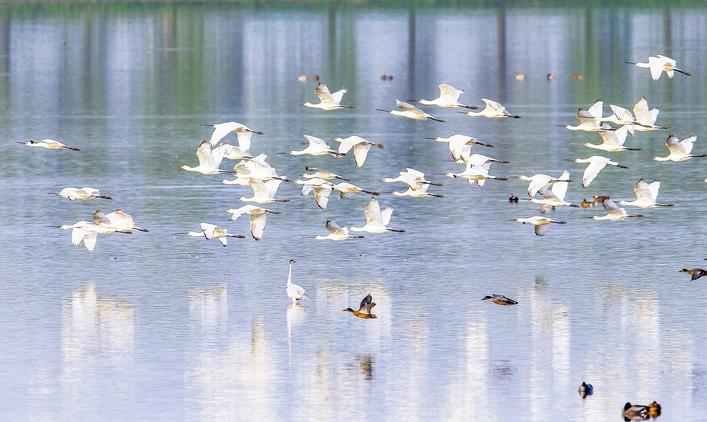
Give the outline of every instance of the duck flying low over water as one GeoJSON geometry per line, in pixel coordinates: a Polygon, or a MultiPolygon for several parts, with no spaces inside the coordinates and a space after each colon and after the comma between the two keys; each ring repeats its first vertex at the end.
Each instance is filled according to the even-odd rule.
{"type": "Polygon", "coordinates": [[[370,293],[364,297],[360,303],[358,310],[354,310],[350,307],[343,310],[343,311],[348,312],[357,317],[363,319],[374,319],[378,317],[371,312],[372,308],[376,306],[370,293]]]}
{"type": "Polygon", "coordinates": [[[481,100],[485,103],[485,107],[479,112],[465,112],[466,115],[472,117],[500,118],[520,118],[522,116],[514,115],[507,111],[506,107],[499,102],[483,98],[481,100]]]}
{"type": "Polygon", "coordinates": [[[249,204],[236,209],[231,208],[226,210],[227,213],[231,214],[231,220],[234,221],[238,219],[241,215],[246,214],[249,216],[249,226],[252,237],[257,241],[261,240],[266,224],[267,218],[267,214],[281,214],[280,212],[274,211],[249,204]]]}
{"type": "Polygon", "coordinates": [[[396,104],[397,110],[376,109],[376,110],[385,112],[393,115],[407,118],[420,121],[431,120],[438,122],[444,122],[444,120],[437,118],[410,104],[396,99],[396,104]]]}
{"type": "Polygon", "coordinates": [[[332,149],[329,146],[323,139],[308,135],[304,135],[305,139],[308,141],[308,145],[305,149],[296,151],[290,151],[288,154],[296,156],[307,155],[313,156],[330,155],[338,158],[344,156],[345,154],[332,149]]]}
{"type": "Polygon", "coordinates": [[[289,262],[288,277],[287,281],[286,290],[287,295],[292,301],[293,305],[297,304],[301,299],[308,297],[304,288],[296,284],[292,283],[292,264],[297,261],[290,259],[289,262]]]}
{"type": "Polygon", "coordinates": [[[691,280],[696,280],[704,276],[707,276],[707,270],[696,268],[688,269],[684,268],[679,271],[680,272],[684,272],[690,275],[691,276],[691,280]]]}
{"type": "Polygon", "coordinates": [[[350,239],[361,239],[365,236],[355,235],[351,235],[349,227],[343,227],[339,226],[331,220],[327,220],[325,224],[326,229],[328,230],[329,234],[325,236],[319,235],[315,236],[315,240],[327,240],[338,241],[350,239]]]}
{"type": "Polygon", "coordinates": [[[615,166],[624,169],[628,169],[628,167],[620,164],[605,157],[601,156],[592,156],[585,159],[575,159],[574,162],[579,163],[590,164],[585,169],[583,174],[582,185],[584,188],[588,187],[601,171],[603,169],[608,165],[615,166]]]}
{"type": "Polygon", "coordinates": [[[566,224],[566,221],[554,220],[546,217],[540,216],[534,216],[526,218],[518,218],[514,220],[523,224],[528,224],[533,225],[535,234],[538,236],[544,236],[547,231],[548,231],[550,224],[566,224]]]}
{"type": "Polygon", "coordinates": [[[669,155],[664,157],[654,157],[654,160],[660,162],[669,161],[676,162],[685,161],[694,158],[702,158],[707,157],[707,154],[696,155],[692,153],[693,146],[697,139],[697,135],[693,134],[680,142],[679,138],[671,134],[665,141],[665,145],[669,152],[669,155]]]}
{"type": "Polygon", "coordinates": [[[410,100],[424,105],[437,106],[445,108],[457,108],[478,109],[478,107],[463,104],[458,101],[460,96],[465,91],[457,89],[450,85],[444,83],[437,86],[440,92],[439,97],[433,100],[420,99],[418,100],[410,100]]]}
{"type": "Polygon", "coordinates": [[[607,212],[607,214],[603,216],[593,216],[593,220],[604,221],[608,220],[611,221],[616,221],[623,220],[627,218],[638,217],[643,217],[643,215],[629,215],[625,209],[620,207],[610,199],[607,199],[602,202],[603,207],[607,212]]]}
{"type": "Polygon", "coordinates": [[[674,78],[674,72],[682,73],[687,76],[693,76],[690,72],[680,69],[676,67],[677,63],[674,59],[661,55],[657,55],[648,57],[648,62],[639,62],[625,61],[624,63],[633,65],[640,68],[646,68],[650,69],[650,73],[653,80],[659,80],[664,71],[669,78],[674,78]]]}
{"type": "Polygon", "coordinates": [[[58,141],[50,139],[43,139],[38,141],[30,140],[22,142],[17,141],[17,143],[26,145],[32,147],[36,147],[43,148],[51,150],[62,150],[60,149],[75,151],[80,151],[80,149],[75,147],[68,146],[58,141]]]}
{"type": "Polygon", "coordinates": [[[637,199],[633,201],[619,201],[619,205],[633,206],[643,208],[670,207],[674,204],[658,204],[657,199],[658,193],[662,182],[656,180],[650,183],[650,184],[643,179],[640,179],[634,186],[634,191],[637,199]]]}
{"type": "Polygon", "coordinates": [[[406,230],[387,227],[394,210],[392,207],[388,207],[383,211],[381,212],[378,200],[372,198],[366,206],[364,210],[364,214],[366,223],[363,227],[351,227],[350,230],[354,232],[366,232],[376,234],[391,232],[404,233],[406,230]]]}
{"type": "Polygon", "coordinates": [[[354,155],[354,160],[358,168],[362,167],[366,161],[367,155],[371,147],[374,146],[380,149],[385,147],[381,144],[372,142],[359,136],[350,136],[346,138],[337,138],[334,140],[340,144],[337,151],[341,155],[346,155],[353,147],[354,155]]]}
{"type": "Polygon", "coordinates": [[[320,102],[315,104],[308,102],[303,103],[304,107],[320,109],[325,111],[329,111],[347,108],[356,108],[349,105],[342,105],[343,96],[349,91],[343,88],[333,93],[330,92],[326,84],[320,81],[315,88],[315,95],[319,98],[320,102]]]}
{"type": "Polygon", "coordinates": [[[482,298],[481,300],[489,300],[493,303],[498,305],[505,306],[514,305],[518,304],[518,302],[503,295],[497,294],[490,294],[492,295],[487,295],[482,298]]]}
{"type": "Polygon", "coordinates": [[[226,123],[208,124],[202,124],[201,126],[214,128],[214,130],[208,142],[213,147],[230,133],[235,132],[237,136],[238,145],[242,152],[248,152],[251,145],[252,134],[263,135],[263,132],[254,130],[241,123],[235,122],[224,122],[226,123]]]}
{"type": "Polygon", "coordinates": [[[57,195],[70,200],[87,200],[102,199],[111,200],[112,198],[108,196],[101,194],[99,190],[92,188],[88,187],[76,188],[67,187],[62,189],[57,195]]]}
{"type": "Polygon", "coordinates": [[[177,234],[183,234],[192,237],[202,237],[208,240],[216,240],[220,242],[222,246],[226,247],[228,244],[228,238],[246,238],[242,235],[230,234],[228,230],[213,224],[205,223],[200,223],[201,231],[197,232],[191,231],[183,233],[174,233],[177,234]]]}

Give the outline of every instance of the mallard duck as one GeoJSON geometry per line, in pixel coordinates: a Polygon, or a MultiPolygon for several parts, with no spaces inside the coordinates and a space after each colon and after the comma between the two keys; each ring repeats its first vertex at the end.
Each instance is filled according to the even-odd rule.
{"type": "Polygon", "coordinates": [[[584,382],[582,382],[578,389],[579,396],[583,399],[587,396],[592,395],[593,393],[593,387],[591,384],[587,384],[584,382]]]}
{"type": "Polygon", "coordinates": [[[593,206],[594,204],[594,203],[585,199],[583,199],[583,200],[580,204],[581,207],[584,208],[588,208],[593,206]]]}
{"type": "Polygon", "coordinates": [[[494,303],[498,305],[504,305],[502,306],[512,305],[516,305],[518,302],[503,295],[493,294],[492,295],[488,295],[484,296],[481,300],[490,300],[494,303]]]}
{"type": "Polygon", "coordinates": [[[688,269],[684,268],[679,271],[681,272],[685,272],[691,275],[691,280],[696,280],[704,276],[707,276],[707,270],[696,268],[688,269]]]}
{"type": "Polygon", "coordinates": [[[372,308],[377,304],[373,301],[370,293],[364,297],[360,303],[359,309],[356,311],[349,307],[343,310],[350,313],[359,318],[366,319],[374,319],[378,317],[371,313],[372,308]]]}
{"type": "Polygon", "coordinates": [[[648,411],[649,407],[644,405],[633,405],[629,402],[627,402],[623,409],[622,415],[625,421],[642,420],[648,419],[648,411]]]}

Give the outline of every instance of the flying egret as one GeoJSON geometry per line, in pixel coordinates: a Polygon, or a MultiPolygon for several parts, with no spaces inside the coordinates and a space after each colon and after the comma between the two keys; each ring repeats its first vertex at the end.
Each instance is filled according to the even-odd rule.
{"type": "Polygon", "coordinates": [[[272,179],[264,181],[253,179],[249,179],[248,186],[253,190],[253,196],[249,197],[241,197],[240,200],[246,202],[254,202],[260,204],[267,204],[275,202],[287,202],[290,200],[282,199],[276,199],[274,198],[280,185],[283,181],[279,179],[272,179]]]}
{"type": "Polygon", "coordinates": [[[329,233],[329,234],[325,236],[319,235],[315,236],[315,240],[329,240],[338,241],[350,239],[361,239],[365,237],[358,235],[351,235],[349,227],[341,227],[339,226],[331,220],[327,220],[325,226],[329,233]]]}
{"type": "Polygon", "coordinates": [[[97,226],[116,231],[125,232],[139,231],[142,232],[149,232],[149,230],[136,226],[135,225],[132,216],[128,214],[121,209],[117,209],[111,213],[105,214],[99,209],[96,209],[92,216],[93,221],[97,226]]]}
{"type": "Polygon", "coordinates": [[[227,159],[234,160],[239,160],[250,159],[254,157],[247,152],[243,150],[238,146],[232,145],[227,142],[225,142],[211,150],[214,155],[220,155],[227,159]]]}
{"type": "Polygon", "coordinates": [[[206,223],[200,223],[201,231],[197,232],[190,231],[185,233],[174,233],[177,234],[184,234],[191,237],[202,237],[208,240],[218,240],[225,248],[228,244],[228,238],[246,238],[242,235],[229,234],[227,229],[212,224],[206,223]]]}
{"type": "Polygon", "coordinates": [[[316,104],[308,102],[303,103],[305,107],[321,109],[327,111],[335,110],[345,108],[355,108],[352,106],[341,104],[343,97],[348,91],[344,89],[331,93],[328,88],[323,82],[319,82],[315,89],[315,93],[321,102],[316,104]]]}
{"type": "Polygon", "coordinates": [[[53,150],[57,150],[64,149],[74,151],[80,151],[80,149],[78,148],[68,146],[58,141],[50,139],[43,139],[39,141],[30,140],[23,142],[17,142],[17,143],[26,145],[32,147],[38,147],[53,150]]]}
{"type": "Polygon", "coordinates": [[[375,143],[358,136],[350,136],[346,138],[336,138],[335,140],[340,144],[338,148],[338,154],[343,155],[353,148],[354,154],[354,159],[357,167],[362,167],[367,157],[368,152],[372,145],[382,150],[383,146],[382,144],[375,143]]]}
{"type": "Polygon", "coordinates": [[[367,232],[376,234],[390,232],[397,232],[402,233],[406,230],[392,228],[388,227],[394,208],[388,207],[381,213],[379,202],[375,199],[371,199],[364,209],[364,212],[366,223],[363,227],[351,227],[350,230],[354,232],[367,232]]]}
{"type": "Polygon", "coordinates": [[[615,130],[600,130],[598,133],[604,143],[600,144],[584,143],[583,145],[590,148],[610,152],[633,151],[638,151],[642,149],[638,148],[633,148],[625,147],[624,144],[627,138],[628,130],[627,126],[623,126],[615,130]]]}
{"type": "Polygon", "coordinates": [[[489,300],[493,303],[499,305],[505,306],[512,305],[516,305],[518,302],[503,295],[497,294],[491,294],[493,295],[488,295],[484,296],[481,300],[489,300]]]}
{"type": "Polygon", "coordinates": [[[434,183],[425,179],[425,174],[417,170],[410,168],[406,168],[405,172],[399,172],[399,176],[395,178],[383,178],[382,181],[388,183],[395,183],[399,182],[404,183],[413,189],[419,189],[422,185],[426,185],[443,186],[438,183],[434,183]]]}
{"type": "Polygon", "coordinates": [[[574,163],[587,163],[589,164],[585,169],[583,174],[582,185],[585,188],[589,186],[599,173],[603,169],[608,165],[610,165],[625,169],[629,168],[605,157],[601,156],[592,156],[585,159],[575,159],[574,163]]]}
{"type": "Polygon", "coordinates": [[[665,157],[654,157],[654,160],[662,162],[667,161],[678,162],[688,160],[692,158],[698,158],[707,157],[707,154],[695,155],[691,153],[695,142],[697,140],[697,136],[693,134],[680,142],[679,138],[671,134],[665,141],[665,145],[669,152],[669,155],[665,157]]]}
{"type": "Polygon", "coordinates": [[[62,189],[57,195],[65,198],[71,200],[82,200],[105,199],[112,199],[110,196],[102,195],[98,189],[88,187],[76,188],[67,187],[62,189]]]}
{"type": "Polygon", "coordinates": [[[633,127],[635,131],[652,131],[664,129],[668,129],[668,126],[656,126],[655,123],[660,110],[656,108],[649,109],[646,97],[642,97],[634,104],[633,111],[636,121],[639,124],[633,127]]]}
{"type": "Polygon", "coordinates": [[[629,215],[625,209],[620,207],[610,199],[607,199],[602,202],[604,208],[607,212],[607,214],[603,216],[593,216],[593,220],[609,220],[614,221],[623,220],[630,217],[642,217],[642,215],[629,215]]]}
{"type": "Polygon", "coordinates": [[[180,166],[184,170],[209,175],[223,173],[219,168],[222,161],[225,150],[213,150],[209,141],[203,140],[197,149],[196,154],[200,164],[196,167],[184,165],[180,166]]]}
{"type": "Polygon", "coordinates": [[[635,65],[640,68],[649,68],[653,80],[659,80],[664,71],[669,78],[673,78],[675,72],[681,73],[687,76],[691,76],[690,72],[677,68],[675,60],[665,56],[659,55],[654,56],[650,56],[647,63],[626,61],[623,63],[635,65]]]}
{"type": "Polygon", "coordinates": [[[67,224],[59,226],[58,227],[64,230],[72,230],[72,245],[77,246],[83,242],[85,248],[89,251],[93,251],[95,247],[98,233],[99,234],[109,235],[116,232],[127,234],[131,234],[131,231],[122,231],[109,227],[103,227],[84,220],[73,224],[67,224]]]}
{"type": "Polygon", "coordinates": [[[459,90],[448,84],[443,83],[438,86],[440,94],[438,98],[431,100],[421,99],[412,101],[425,105],[434,105],[445,108],[457,108],[478,109],[478,107],[463,104],[458,101],[460,95],[465,92],[463,90],[459,90]]]}
{"type": "Polygon", "coordinates": [[[248,152],[250,148],[252,135],[255,134],[262,135],[264,132],[257,131],[237,122],[225,122],[227,123],[211,124],[204,124],[201,126],[212,127],[214,130],[209,140],[210,145],[214,146],[231,132],[236,132],[239,148],[244,152],[248,152]]]}
{"type": "Polygon", "coordinates": [[[293,305],[303,298],[308,297],[306,293],[304,288],[296,284],[292,283],[292,264],[297,261],[290,259],[289,262],[287,285],[286,289],[287,295],[292,301],[293,305]]]}
{"type": "Polygon", "coordinates": [[[642,208],[669,207],[673,204],[658,204],[657,199],[658,193],[662,182],[656,180],[649,184],[644,179],[640,179],[634,186],[634,191],[637,199],[633,201],[620,201],[619,204],[629,206],[634,206],[642,208]]]}
{"type": "Polygon", "coordinates": [[[350,181],[350,180],[329,171],[313,167],[305,167],[305,170],[315,172],[311,174],[303,174],[303,177],[308,179],[317,178],[326,180],[330,180],[337,179],[345,181],[350,181]]]}
{"type": "Polygon", "coordinates": [[[399,116],[415,120],[419,120],[423,121],[428,120],[432,120],[438,122],[444,122],[444,120],[435,117],[428,114],[422,110],[410,104],[396,99],[396,107],[400,110],[395,110],[377,109],[375,110],[386,112],[396,116],[399,116]]]}
{"type": "Polygon", "coordinates": [[[372,308],[376,306],[376,304],[373,300],[370,293],[364,297],[360,303],[358,310],[354,310],[350,307],[343,310],[343,311],[348,312],[357,317],[363,319],[374,319],[378,317],[371,313],[372,308]]]}
{"type": "Polygon", "coordinates": [[[308,135],[304,135],[308,142],[307,148],[297,151],[290,151],[289,154],[294,156],[305,155],[317,156],[324,155],[330,155],[338,158],[346,154],[344,154],[331,149],[323,139],[308,135]]]}
{"type": "Polygon", "coordinates": [[[334,190],[340,191],[340,198],[344,199],[349,198],[355,194],[361,192],[372,195],[372,196],[376,196],[380,195],[380,192],[376,192],[363,189],[350,183],[346,182],[342,182],[332,186],[334,190]]]}
{"type": "Polygon", "coordinates": [[[485,104],[485,108],[479,112],[469,112],[463,113],[472,117],[501,118],[519,118],[522,116],[514,115],[510,114],[503,105],[498,102],[488,99],[482,98],[482,100],[485,104]]]}
{"type": "Polygon", "coordinates": [[[565,169],[559,179],[551,180],[546,183],[544,187],[539,190],[539,192],[543,198],[539,199],[535,197],[531,198],[531,202],[544,206],[554,207],[563,206],[571,206],[572,204],[564,200],[569,184],[570,172],[565,169]],[[552,185],[548,188],[548,184],[552,185]]]}
{"type": "MultiPolygon", "coordinates": [[[[519,175],[521,176],[512,176],[519,179],[530,182],[528,186],[527,192],[529,197],[532,197],[536,195],[538,191],[539,191],[546,186],[560,181],[563,179],[562,177],[558,178],[543,174],[536,174],[532,176],[519,175]]],[[[569,182],[569,172],[565,171],[567,174],[567,179],[562,181],[569,182]]]]}
{"type": "Polygon", "coordinates": [[[530,224],[534,226],[534,231],[537,236],[543,236],[548,231],[550,223],[561,224],[566,224],[566,221],[560,221],[551,219],[546,217],[538,216],[534,216],[527,218],[518,218],[514,220],[523,224],[530,224]]]}
{"type": "Polygon", "coordinates": [[[252,237],[257,241],[261,240],[266,224],[267,214],[281,214],[280,212],[274,211],[249,204],[236,209],[232,208],[225,211],[231,215],[231,220],[234,221],[238,219],[241,215],[245,214],[249,215],[249,224],[252,237]]]}
{"type": "Polygon", "coordinates": [[[320,209],[326,209],[334,185],[330,182],[326,180],[318,178],[313,178],[306,181],[296,181],[296,183],[303,185],[302,191],[302,195],[305,196],[312,192],[314,193],[315,201],[320,209]]]}

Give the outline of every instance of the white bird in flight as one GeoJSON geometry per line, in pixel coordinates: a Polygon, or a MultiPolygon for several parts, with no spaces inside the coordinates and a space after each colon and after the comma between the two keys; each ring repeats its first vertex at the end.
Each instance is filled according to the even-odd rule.
{"type": "Polygon", "coordinates": [[[602,140],[602,144],[583,143],[583,145],[589,148],[601,150],[609,152],[636,151],[642,150],[639,148],[635,148],[625,147],[624,144],[627,138],[628,130],[627,126],[623,126],[615,130],[600,130],[598,133],[602,140]]]}
{"type": "Polygon", "coordinates": [[[662,182],[656,180],[650,183],[650,184],[643,179],[640,179],[634,186],[634,191],[637,199],[633,201],[620,201],[619,204],[629,206],[634,206],[642,208],[669,207],[673,204],[661,204],[657,203],[657,198],[661,183],[662,182]]]}
{"type": "Polygon", "coordinates": [[[228,244],[228,238],[246,238],[242,235],[237,235],[228,233],[228,230],[213,224],[205,223],[200,223],[201,231],[199,232],[190,231],[185,233],[174,233],[177,234],[184,234],[191,237],[203,237],[208,240],[218,240],[225,248],[228,244]]]}
{"type": "Polygon", "coordinates": [[[283,181],[279,179],[272,179],[264,181],[253,179],[249,179],[248,186],[253,190],[253,196],[249,197],[241,197],[240,200],[246,202],[254,202],[260,204],[267,204],[277,202],[287,202],[290,200],[284,199],[276,199],[274,198],[280,185],[283,181]]]}
{"type": "Polygon", "coordinates": [[[180,166],[184,170],[209,175],[223,173],[223,171],[219,169],[221,163],[223,159],[223,154],[226,150],[216,150],[216,154],[208,140],[204,140],[199,146],[196,151],[196,153],[199,163],[198,167],[193,167],[185,165],[180,166]]]}
{"type": "Polygon", "coordinates": [[[201,126],[212,127],[214,130],[209,140],[210,145],[214,146],[225,137],[232,132],[236,132],[239,147],[244,153],[249,151],[251,144],[251,139],[253,134],[263,135],[263,132],[257,131],[237,122],[225,122],[227,123],[211,124],[204,124],[201,126]]]}
{"type": "Polygon", "coordinates": [[[549,225],[553,223],[558,224],[566,224],[566,221],[554,220],[546,217],[540,216],[534,216],[527,218],[518,218],[514,220],[523,224],[530,224],[534,226],[534,231],[537,236],[542,236],[546,233],[549,228],[549,225]]]}
{"type": "Polygon", "coordinates": [[[328,155],[334,156],[338,158],[346,154],[337,152],[336,150],[331,149],[327,143],[323,139],[308,135],[304,135],[304,136],[308,142],[308,145],[305,149],[297,151],[290,151],[289,154],[294,156],[307,155],[315,156],[328,155]]]}
{"type": "Polygon", "coordinates": [[[428,193],[429,184],[423,184],[416,188],[408,187],[407,191],[400,192],[395,190],[392,194],[398,197],[410,197],[414,198],[431,197],[436,197],[440,198],[444,196],[441,194],[428,193]]]}
{"type": "Polygon", "coordinates": [[[303,298],[308,297],[306,293],[304,288],[296,284],[292,283],[292,264],[297,261],[293,259],[289,259],[289,265],[288,276],[286,289],[287,295],[292,301],[293,305],[303,298]]]}
{"type": "Polygon", "coordinates": [[[354,159],[357,167],[362,167],[366,161],[367,155],[372,145],[382,150],[383,146],[382,144],[375,143],[358,136],[350,136],[346,138],[336,138],[335,140],[340,144],[338,148],[338,154],[343,155],[347,154],[353,147],[354,155],[354,159]]]}
{"type": "Polygon", "coordinates": [[[480,142],[469,136],[460,134],[456,134],[449,137],[444,137],[426,138],[437,141],[435,142],[448,143],[452,161],[457,162],[462,161],[470,156],[472,145],[479,145],[492,148],[495,146],[489,144],[480,142]]]}
{"type": "Polygon", "coordinates": [[[570,176],[570,172],[565,169],[559,179],[550,180],[544,187],[539,190],[539,192],[543,198],[539,199],[534,197],[531,198],[531,202],[547,207],[571,206],[571,203],[564,201],[569,184],[570,176]],[[552,185],[548,188],[548,184],[552,185]]]}
{"type": "Polygon", "coordinates": [[[697,135],[693,134],[689,137],[681,141],[675,136],[671,134],[665,141],[665,145],[669,152],[669,155],[664,157],[654,157],[654,160],[662,162],[667,161],[678,162],[688,160],[692,158],[698,158],[707,157],[707,154],[702,154],[698,155],[692,154],[694,143],[697,139],[697,135]]]}
{"type": "Polygon", "coordinates": [[[576,131],[596,132],[609,129],[601,124],[601,118],[589,111],[579,108],[576,113],[576,115],[580,123],[576,126],[566,125],[562,126],[569,130],[576,131]]]}
{"type": "Polygon", "coordinates": [[[608,165],[610,165],[625,169],[629,168],[602,156],[592,156],[585,159],[575,159],[574,163],[587,163],[589,164],[585,169],[583,174],[582,185],[585,188],[589,186],[599,173],[603,169],[608,165]]]}
{"type": "Polygon", "coordinates": [[[312,192],[314,193],[315,202],[320,209],[326,209],[334,185],[330,182],[326,180],[318,178],[312,178],[305,181],[296,181],[297,184],[303,185],[302,191],[302,195],[305,196],[312,192]]]}
{"type": "Polygon", "coordinates": [[[633,126],[633,130],[642,132],[645,131],[652,131],[664,129],[668,129],[668,126],[659,126],[655,125],[656,120],[660,110],[656,108],[649,109],[648,103],[646,97],[642,97],[634,104],[633,111],[637,124],[633,126]]]}
{"type": "Polygon", "coordinates": [[[252,180],[262,181],[275,180],[287,180],[287,178],[278,174],[275,168],[266,162],[267,155],[261,154],[251,159],[240,161],[234,166],[233,171],[236,175],[236,179],[230,180],[223,180],[222,183],[227,184],[234,184],[248,186],[252,180]]]}
{"type": "Polygon", "coordinates": [[[58,141],[50,139],[43,139],[38,141],[30,140],[23,142],[17,142],[17,143],[26,145],[32,147],[38,147],[53,150],[57,150],[64,149],[74,151],[80,151],[80,149],[78,148],[68,146],[58,141]]]}
{"type": "Polygon", "coordinates": [[[344,199],[349,198],[355,194],[361,192],[372,195],[372,196],[376,196],[380,195],[380,192],[376,192],[363,189],[350,183],[346,182],[342,182],[332,186],[333,189],[340,192],[340,198],[344,199]]]}
{"type": "Polygon", "coordinates": [[[303,174],[303,177],[310,179],[317,178],[327,180],[332,180],[337,179],[345,181],[350,181],[350,180],[341,176],[326,170],[321,169],[313,167],[305,167],[305,171],[312,171],[312,174],[303,174]]]}
{"type": "Polygon", "coordinates": [[[94,188],[87,187],[77,188],[68,187],[62,189],[57,195],[70,200],[82,200],[105,199],[109,200],[113,198],[112,197],[101,194],[99,190],[94,188]]]}
{"type": "Polygon", "coordinates": [[[333,93],[330,92],[328,88],[323,82],[319,82],[315,89],[315,93],[321,102],[316,104],[308,102],[302,103],[305,107],[321,109],[327,111],[335,110],[345,108],[355,108],[352,106],[341,104],[343,97],[348,91],[345,89],[341,89],[333,93]]]}
{"type": "Polygon", "coordinates": [[[251,154],[242,150],[239,146],[232,145],[227,142],[225,142],[220,145],[212,149],[212,153],[216,155],[220,155],[227,159],[234,160],[240,160],[249,159],[253,158],[251,154]]]}
{"type": "Polygon", "coordinates": [[[367,232],[377,234],[389,232],[397,232],[401,233],[406,231],[405,230],[392,228],[388,227],[394,208],[388,207],[383,211],[381,212],[379,203],[376,199],[372,199],[366,206],[364,209],[364,213],[366,221],[365,225],[361,227],[351,227],[350,230],[354,232],[367,232]]]}
{"type": "Polygon", "coordinates": [[[350,239],[361,239],[365,237],[358,235],[350,235],[350,227],[341,227],[339,226],[331,220],[327,220],[325,226],[329,233],[329,234],[325,236],[319,235],[315,236],[315,240],[327,240],[338,241],[350,239]]]}
{"type": "Polygon", "coordinates": [[[630,217],[642,217],[642,215],[629,215],[625,209],[620,207],[614,203],[611,199],[604,199],[602,203],[604,208],[607,212],[607,214],[603,216],[593,216],[593,219],[601,221],[604,220],[616,221],[623,220],[630,217]]]}
{"type": "Polygon", "coordinates": [[[386,112],[396,116],[404,117],[409,119],[425,121],[426,120],[432,120],[438,122],[444,122],[444,120],[435,117],[412,105],[408,103],[396,99],[396,105],[399,110],[376,109],[376,110],[386,112]]]}
{"type": "Polygon", "coordinates": [[[482,98],[482,100],[485,104],[485,108],[479,112],[467,112],[463,114],[473,117],[500,118],[519,118],[522,116],[513,115],[507,111],[505,106],[504,106],[498,102],[488,99],[482,98]]]}
{"type": "Polygon", "coordinates": [[[266,224],[267,214],[281,214],[280,212],[274,211],[249,204],[236,209],[232,208],[225,211],[231,215],[231,220],[234,221],[238,219],[241,215],[245,214],[249,215],[249,226],[252,237],[257,241],[261,240],[266,224]]]}
{"type": "Polygon", "coordinates": [[[675,60],[665,56],[659,55],[648,57],[648,62],[637,62],[625,61],[625,63],[634,65],[640,68],[646,68],[650,69],[651,76],[653,80],[659,80],[664,71],[669,78],[673,78],[675,72],[681,73],[687,76],[691,76],[690,72],[677,68],[675,60]]]}
{"type": "Polygon", "coordinates": [[[136,231],[145,232],[149,232],[149,230],[136,226],[132,217],[121,209],[117,209],[111,213],[105,214],[99,209],[96,209],[92,216],[93,221],[98,227],[102,227],[111,230],[122,232],[131,232],[136,231]]]}
{"type": "Polygon", "coordinates": [[[73,224],[65,224],[58,227],[64,230],[72,230],[72,245],[77,246],[83,243],[85,247],[88,251],[93,251],[95,247],[97,239],[97,235],[100,234],[109,235],[116,232],[127,234],[132,234],[128,231],[120,231],[113,228],[103,227],[84,220],[73,224]]]}
{"type": "Polygon", "coordinates": [[[450,85],[443,83],[438,86],[440,94],[438,98],[431,100],[422,99],[416,100],[410,100],[425,105],[434,105],[445,108],[457,108],[478,109],[478,107],[463,104],[458,102],[460,95],[465,91],[457,89],[450,85]]]}
{"type": "Polygon", "coordinates": [[[426,185],[443,186],[438,183],[434,183],[425,179],[425,174],[417,170],[410,168],[406,168],[405,172],[399,172],[399,176],[392,178],[383,178],[382,181],[388,183],[405,183],[409,187],[413,189],[419,189],[421,186],[426,185]]]}
{"type": "Polygon", "coordinates": [[[529,197],[534,197],[540,190],[549,185],[562,181],[569,182],[569,172],[565,171],[567,174],[567,178],[562,177],[558,178],[543,174],[536,174],[532,176],[527,176],[523,175],[517,176],[513,176],[519,179],[530,182],[528,186],[527,192],[529,197]]]}

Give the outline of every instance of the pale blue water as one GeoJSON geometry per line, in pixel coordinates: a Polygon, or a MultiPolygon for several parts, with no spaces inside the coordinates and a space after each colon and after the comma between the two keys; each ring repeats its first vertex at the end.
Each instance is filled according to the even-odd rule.
{"type": "Polygon", "coordinates": [[[664,154],[665,131],[639,134],[626,142],[643,150],[610,155],[631,169],[606,168],[586,191],[578,184],[583,167],[564,160],[595,155],[577,143],[598,141],[597,135],[571,132],[554,125],[573,123],[575,108],[588,106],[597,98],[629,108],[643,95],[662,112],[657,121],[682,138],[697,132],[696,153],[706,153],[707,11],[700,5],[671,9],[618,8],[396,9],[240,9],[230,5],[5,7],[0,15],[0,126],[5,142],[0,160],[0,283],[0,379],[0,420],[617,420],[624,402],[661,402],[664,420],[700,420],[705,413],[705,282],[692,282],[679,268],[705,265],[705,162],[657,163],[650,158],[664,154]],[[170,234],[195,229],[205,220],[247,235],[247,221],[228,222],[224,208],[237,207],[248,190],[220,185],[220,178],[183,172],[179,166],[196,164],[195,146],[211,132],[198,124],[235,120],[267,133],[254,139],[253,151],[267,153],[277,170],[294,178],[308,165],[331,169],[364,187],[385,192],[380,201],[395,208],[391,225],[408,230],[405,234],[370,235],[360,242],[317,242],[328,217],[343,225],[362,225],[366,196],[331,201],[325,212],[291,185],[283,185],[279,195],[292,201],[274,206],[284,214],[270,216],[263,241],[232,239],[230,246],[170,234]],[[617,223],[592,221],[599,209],[559,209],[552,217],[569,221],[540,238],[512,219],[538,214],[527,202],[511,207],[505,198],[526,191],[521,181],[489,181],[483,189],[437,175],[454,169],[445,146],[423,138],[465,133],[496,146],[475,151],[512,162],[491,168],[497,175],[574,172],[567,199],[576,202],[598,193],[631,200],[633,183],[641,177],[662,180],[659,202],[676,204],[670,209],[629,210],[646,216],[617,223]],[[468,118],[454,111],[432,109],[445,123],[409,121],[373,111],[405,98],[434,97],[442,81],[466,90],[461,99],[478,105],[482,97],[500,100],[524,119],[505,121],[468,118]],[[94,253],[70,246],[70,233],[47,227],[88,219],[95,208],[127,210],[149,233],[100,237],[94,253]],[[277,153],[300,148],[305,133],[327,139],[356,134],[386,145],[371,151],[364,167],[357,170],[350,159],[288,157],[277,153]],[[442,199],[396,199],[379,179],[396,173],[411,166],[444,183],[442,199]],[[299,106],[313,97],[313,82],[297,83],[301,73],[321,75],[332,89],[349,88],[345,101],[357,109],[327,113],[299,106]],[[695,76],[651,81],[648,72],[621,63],[661,52],[674,57],[695,76]],[[114,198],[111,202],[73,203],[48,194],[66,186],[95,186],[114,198]],[[10,141],[46,136],[82,148],[81,154],[25,148],[10,141]],[[285,295],[287,261],[295,257],[294,279],[312,298],[294,309],[285,295]],[[375,296],[377,320],[357,320],[340,310],[356,304],[369,291],[375,296]],[[499,307],[478,299],[494,291],[519,300],[516,307],[499,307]],[[594,384],[595,394],[582,402],[575,390],[583,380],[594,384]],[[379,80],[382,73],[395,75],[390,83],[379,80]]]}

